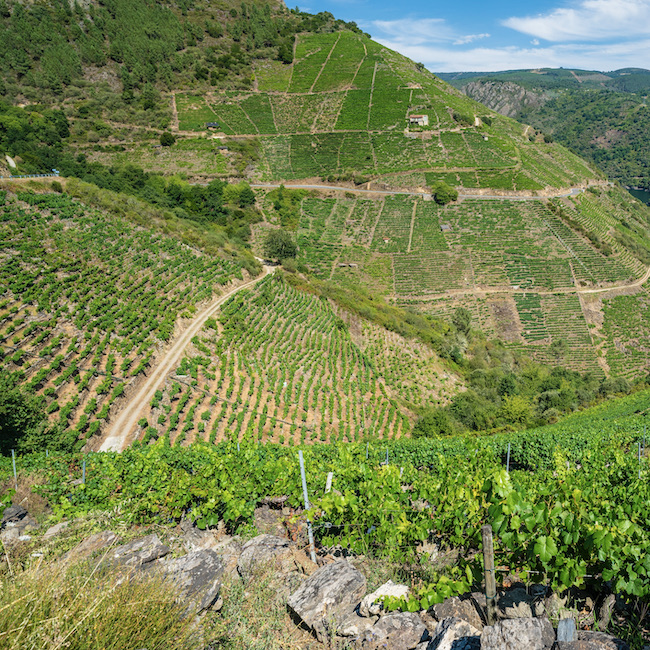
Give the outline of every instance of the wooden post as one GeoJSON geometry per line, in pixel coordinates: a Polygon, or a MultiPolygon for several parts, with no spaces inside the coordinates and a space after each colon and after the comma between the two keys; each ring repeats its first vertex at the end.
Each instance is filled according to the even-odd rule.
{"type": "Polygon", "coordinates": [[[485,589],[487,609],[487,621],[490,626],[496,624],[496,587],[494,563],[493,535],[491,525],[488,524],[481,527],[483,546],[483,551],[485,570],[485,589]]]}

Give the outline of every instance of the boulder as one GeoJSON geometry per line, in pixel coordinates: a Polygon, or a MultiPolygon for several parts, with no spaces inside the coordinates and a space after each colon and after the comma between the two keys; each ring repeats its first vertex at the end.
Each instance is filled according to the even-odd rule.
{"type": "Polygon", "coordinates": [[[319,639],[326,639],[328,629],[334,632],[358,604],[366,590],[366,579],[360,572],[345,560],[341,560],[324,566],[305,579],[301,585],[289,598],[287,603],[290,610],[301,622],[314,631],[319,639]]]}
{"type": "Polygon", "coordinates": [[[245,543],[237,564],[237,569],[240,575],[244,575],[251,572],[257,565],[262,565],[275,560],[281,560],[281,556],[288,554],[290,551],[290,543],[288,539],[266,534],[255,537],[245,543]]]}
{"type": "Polygon", "coordinates": [[[44,533],[43,537],[43,541],[48,540],[60,534],[69,527],[69,522],[65,521],[59,523],[52,526],[44,533]]]}
{"type": "Polygon", "coordinates": [[[480,650],[481,646],[480,637],[481,632],[466,621],[458,618],[451,617],[442,619],[438,624],[434,632],[433,638],[426,647],[426,650],[480,650]]]}
{"type": "Polygon", "coordinates": [[[362,600],[359,609],[360,616],[375,616],[379,614],[382,609],[382,604],[381,600],[383,596],[401,597],[406,596],[409,590],[408,586],[396,584],[390,580],[370,594],[366,595],[362,600]]]}
{"type": "Polygon", "coordinates": [[[555,641],[555,633],[551,624],[548,619],[540,618],[518,618],[498,621],[494,626],[487,626],[483,628],[480,639],[481,643],[481,650],[519,650],[525,648],[529,650],[541,650],[550,649],[555,641]]]}
{"type": "Polygon", "coordinates": [[[376,624],[363,635],[361,643],[364,650],[413,650],[424,641],[428,640],[429,634],[427,629],[417,614],[408,612],[401,612],[383,615],[376,624]]]}
{"type": "Polygon", "coordinates": [[[9,546],[18,543],[20,540],[20,530],[16,527],[7,527],[0,532],[0,541],[7,546],[9,546]]]}
{"type": "Polygon", "coordinates": [[[570,642],[558,642],[557,646],[558,650],[629,650],[629,646],[626,642],[607,634],[601,632],[577,630],[577,640],[570,642]]]}
{"type": "Polygon", "coordinates": [[[179,558],[166,561],[162,566],[163,571],[169,576],[171,580],[181,588],[183,597],[187,602],[188,612],[199,613],[212,607],[219,598],[224,570],[224,566],[218,555],[213,550],[199,549],[179,558]]]}
{"type": "Polygon", "coordinates": [[[466,622],[480,633],[483,627],[483,622],[473,601],[468,599],[462,600],[457,597],[447,598],[443,603],[436,604],[429,610],[435,617],[438,621],[451,618],[458,619],[466,622]]]}
{"type": "Polygon", "coordinates": [[[1,523],[2,527],[4,527],[6,523],[10,522],[15,523],[19,522],[24,519],[28,516],[28,512],[23,506],[17,505],[12,505],[6,508],[3,513],[1,523]]]}
{"type": "Polygon", "coordinates": [[[75,547],[66,553],[62,558],[63,563],[72,563],[87,559],[99,552],[109,548],[119,541],[119,536],[111,531],[102,531],[102,532],[94,534],[87,538],[75,547]]]}
{"type": "Polygon", "coordinates": [[[170,551],[169,547],[163,544],[155,533],[117,547],[108,553],[106,559],[109,564],[115,565],[127,568],[142,568],[159,559],[167,555],[170,551]]]}

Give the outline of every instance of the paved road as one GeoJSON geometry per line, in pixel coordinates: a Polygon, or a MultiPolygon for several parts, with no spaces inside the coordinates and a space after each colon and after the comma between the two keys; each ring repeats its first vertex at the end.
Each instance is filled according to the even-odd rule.
{"type": "Polygon", "coordinates": [[[137,423],[146,405],[150,403],[154,396],[156,390],[162,386],[165,379],[177,366],[181,359],[192,338],[198,334],[208,318],[215,315],[223,303],[236,293],[255,284],[274,271],[274,267],[265,266],[262,275],[248,282],[238,286],[220,296],[201,312],[194,317],[188,328],[180,334],[137,390],[123,406],[107,433],[99,449],[101,451],[121,451],[131,442],[137,430],[137,423]]]}

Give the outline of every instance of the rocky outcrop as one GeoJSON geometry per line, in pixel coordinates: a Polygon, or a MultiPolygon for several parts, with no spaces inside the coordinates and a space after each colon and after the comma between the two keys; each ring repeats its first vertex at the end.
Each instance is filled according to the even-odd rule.
{"type": "Polygon", "coordinates": [[[311,575],[289,598],[287,604],[290,610],[301,623],[313,630],[319,639],[325,639],[330,632],[335,632],[358,605],[366,590],[366,578],[344,559],[324,566],[311,575]]]}
{"type": "Polygon", "coordinates": [[[433,639],[426,645],[426,650],[479,650],[481,646],[480,641],[480,630],[474,627],[466,621],[453,617],[442,619],[435,628],[433,639]]]}
{"type": "Polygon", "coordinates": [[[379,614],[382,609],[382,599],[385,597],[405,597],[409,590],[408,586],[396,584],[390,580],[370,594],[364,597],[360,604],[359,610],[360,616],[375,616],[379,614]]]}
{"type": "Polygon", "coordinates": [[[244,575],[253,571],[256,566],[267,564],[272,561],[280,559],[282,555],[287,555],[290,550],[290,543],[288,539],[268,534],[264,534],[249,540],[243,547],[237,565],[237,569],[240,575],[244,575]]]}
{"type": "Polygon", "coordinates": [[[493,110],[508,117],[515,117],[523,108],[540,108],[550,97],[547,93],[530,91],[512,82],[492,81],[472,81],[465,85],[462,90],[469,97],[483,104],[493,110]]]}
{"type": "Polygon", "coordinates": [[[183,600],[187,603],[188,613],[200,613],[213,607],[219,598],[224,570],[224,566],[217,553],[211,550],[199,549],[179,558],[170,560],[162,564],[161,568],[174,583],[180,587],[183,600]]]}

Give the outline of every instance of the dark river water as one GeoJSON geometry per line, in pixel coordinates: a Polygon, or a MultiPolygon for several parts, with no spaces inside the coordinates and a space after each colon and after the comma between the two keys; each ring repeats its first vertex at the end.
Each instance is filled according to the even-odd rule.
{"type": "Polygon", "coordinates": [[[650,192],[644,190],[632,189],[628,189],[629,193],[633,195],[636,198],[649,205],[650,205],[650,192]]]}

